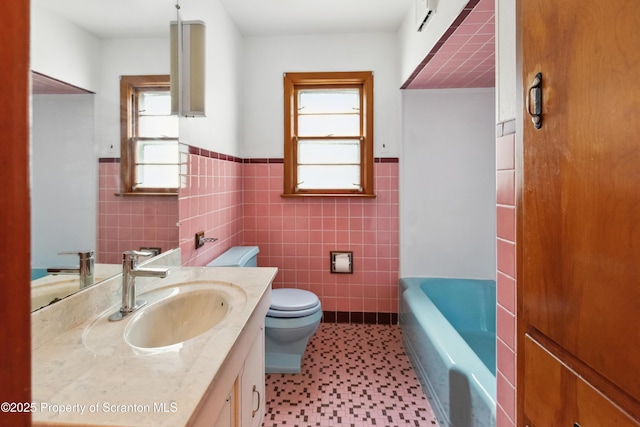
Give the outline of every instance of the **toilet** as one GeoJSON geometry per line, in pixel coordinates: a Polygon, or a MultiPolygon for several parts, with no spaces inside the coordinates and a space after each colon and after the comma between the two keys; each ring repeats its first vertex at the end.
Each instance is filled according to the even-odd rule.
{"type": "MultiPolygon", "coordinates": [[[[301,369],[301,362],[309,340],[317,330],[322,316],[322,310],[320,301],[314,293],[305,290],[289,288],[272,289],[272,301],[265,320],[265,373],[299,373],[301,369]]],[[[206,267],[257,267],[258,246],[237,246],[230,249],[209,263],[206,267]]]]}

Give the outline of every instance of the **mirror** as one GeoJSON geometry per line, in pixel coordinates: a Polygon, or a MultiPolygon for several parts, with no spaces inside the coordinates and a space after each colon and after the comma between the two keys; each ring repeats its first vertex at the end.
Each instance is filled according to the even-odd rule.
{"type": "MultiPolygon", "coordinates": [[[[178,199],[158,201],[148,197],[115,197],[119,189],[120,124],[119,75],[169,74],[169,22],[176,17],[175,0],[165,0],[151,3],[147,0],[106,0],[91,2],[84,0],[31,0],[31,67],[33,71],[31,166],[32,242],[32,265],[36,277],[49,267],[71,267],[79,264],[78,256],[58,254],[64,251],[95,250],[95,284],[120,272],[121,252],[127,249],[158,248],[163,252],[178,246],[178,199]]],[[[79,290],[79,275],[46,276],[32,281],[32,306],[37,308],[79,290]]]]}

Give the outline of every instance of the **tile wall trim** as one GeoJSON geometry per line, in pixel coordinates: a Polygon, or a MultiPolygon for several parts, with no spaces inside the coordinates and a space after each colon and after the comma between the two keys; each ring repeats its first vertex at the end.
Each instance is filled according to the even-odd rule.
{"type": "MultiPolygon", "coordinates": [[[[190,154],[204,157],[229,161],[246,164],[280,164],[284,163],[284,158],[248,158],[244,159],[236,156],[232,156],[192,146],[191,145],[181,144],[181,151],[190,154]]],[[[399,163],[399,158],[395,157],[374,157],[374,163],[399,163]]],[[[102,157],[98,159],[98,163],[119,163],[121,158],[114,158],[102,157]]]]}
{"type": "Polygon", "coordinates": [[[323,311],[322,323],[339,323],[362,324],[394,325],[398,324],[398,313],[374,312],[357,312],[335,311],[323,311]]]}
{"type": "MultiPolygon", "coordinates": [[[[280,158],[249,158],[241,161],[246,164],[279,164],[284,163],[284,159],[280,158]]],[[[395,157],[374,157],[374,163],[399,163],[399,158],[395,157]]]]}
{"type": "Polygon", "coordinates": [[[374,161],[376,163],[399,163],[399,158],[395,157],[385,157],[383,158],[375,158],[374,161]]]}
{"type": "Polygon", "coordinates": [[[193,146],[184,144],[180,144],[182,152],[186,152],[186,153],[200,156],[210,158],[242,163],[243,161],[241,158],[216,152],[193,146]]]}
{"type": "Polygon", "coordinates": [[[243,163],[248,164],[279,164],[284,163],[284,159],[280,158],[248,158],[250,159],[245,159],[244,158],[243,163]]]}

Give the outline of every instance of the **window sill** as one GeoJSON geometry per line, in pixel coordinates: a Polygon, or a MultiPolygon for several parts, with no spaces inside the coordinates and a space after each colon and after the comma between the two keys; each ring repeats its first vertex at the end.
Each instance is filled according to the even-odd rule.
{"type": "Polygon", "coordinates": [[[113,194],[117,197],[128,197],[149,196],[164,196],[177,197],[179,193],[175,192],[122,192],[113,194]]]}
{"type": "Polygon", "coordinates": [[[295,198],[316,197],[320,197],[355,198],[377,198],[376,194],[352,193],[284,193],[279,196],[285,198],[295,198]]]}

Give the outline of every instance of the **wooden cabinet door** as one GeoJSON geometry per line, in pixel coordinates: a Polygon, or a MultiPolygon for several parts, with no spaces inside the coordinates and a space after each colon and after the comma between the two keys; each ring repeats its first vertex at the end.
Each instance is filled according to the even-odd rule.
{"type": "Polygon", "coordinates": [[[579,426],[588,427],[640,426],[630,415],[610,401],[605,395],[584,380],[546,349],[529,337],[525,337],[524,345],[527,367],[524,380],[525,388],[524,410],[527,418],[526,422],[530,427],[557,426],[574,427],[576,422],[579,426]]]}
{"type": "MultiPolygon", "coordinates": [[[[636,0],[597,1],[593,0],[520,0],[524,96],[536,73],[542,73],[542,128],[534,127],[525,109],[523,127],[523,165],[519,209],[519,262],[518,266],[520,341],[528,334],[601,393],[636,419],[640,418],[640,2],[636,0]]],[[[524,351],[519,372],[526,382],[533,368],[526,346],[519,346],[524,351]]],[[[535,388],[519,387],[519,393],[535,393],[535,388]]],[[[528,402],[545,396],[525,396],[528,402]]],[[[520,410],[525,405],[521,395],[520,410]]]]}

